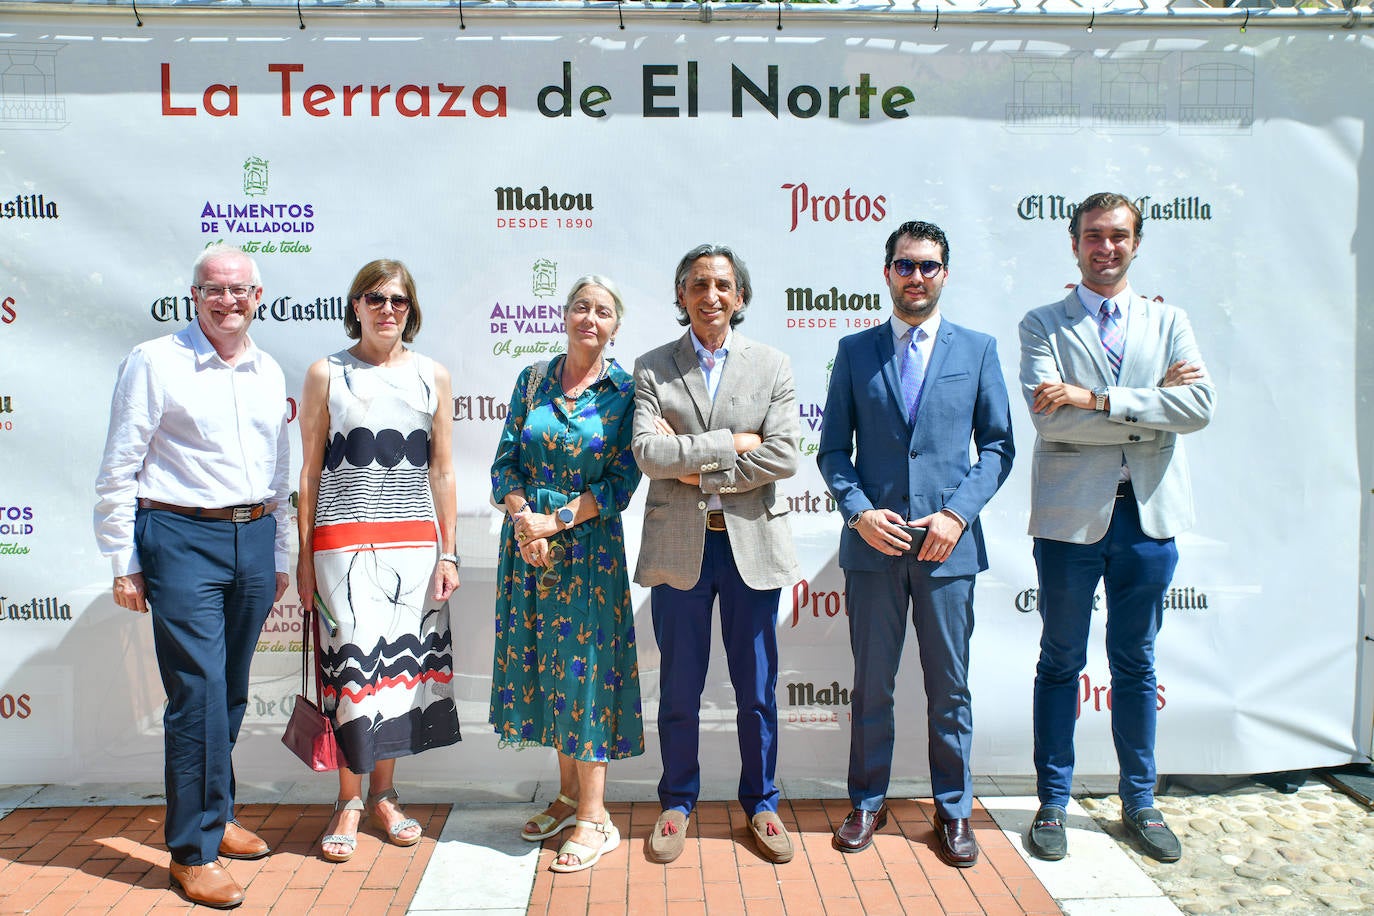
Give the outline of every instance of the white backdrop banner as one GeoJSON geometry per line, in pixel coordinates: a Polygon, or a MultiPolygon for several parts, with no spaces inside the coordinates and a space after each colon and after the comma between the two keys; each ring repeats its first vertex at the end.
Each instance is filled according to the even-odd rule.
{"type": "MultiPolygon", "coordinates": [[[[784,593],[780,615],[781,776],[844,779],[851,675],[836,515],[813,461],[836,340],[890,314],[881,270],[885,237],[907,218],[936,221],[951,237],[951,271],[942,307],[949,319],[995,335],[1013,403],[1018,462],[983,516],[992,568],[978,579],[972,673],[977,774],[1031,772],[1031,689],[1039,629],[1027,515],[1032,427],[1016,389],[1018,319],[1077,279],[1066,230],[1073,202],[1099,189],[1124,191],[1148,217],[1133,285],[1187,309],[1220,398],[1213,424],[1188,438],[1199,523],[1186,534],[1158,648],[1161,773],[1244,773],[1346,763],[1355,755],[1360,476],[1350,433],[1356,413],[1357,262],[1374,258],[1369,232],[1356,234],[1361,178],[1370,181],[1368,85],[1374,42],[1361,32],[1029,28],[846,23],[763,26],[482,19],[460,32],[452,22],[368,15],[301,30],[251,15],[149,18],[147,26],[84,15],[15,17],[0,30],[0,784],[158,779],[162,695],[147,619],[115,607],[89,522],[115,367],[134,344],[186,325],[193,258],[210,241],[239,243],[259,259],[266,289],[255,339],[279,360],[295,393],[310,362],[347,344],[340,319],[353,272],[373,257],[400,257],[415,273],[425,324],[414,346],[451,368],[464,584],[453,606],[457,695],[466,741],[405,763],[404,779],[516,781],[553,774],[551,753],[499,751],[487,721],[498,517],[488,504],[488,468],[518,369],[562,349],[561,300],[572,279],[594,271],[617,279],[629,307],[613,353],[622,363],[681,333],[672,306],[672,270],[682,253],[704,240],[732,245],[751,266],[756,294],[741,331],[786,349],[794,362],[803,439],[801,473],[784,484],[804,577],[784,593]]],[[[269,619],[255,663],[252,708],[236,760],[243,778],[294,778],[304,773],[277,741],[297,688],[301,616],[291,590],[269,619]]],[[[1099,615],[1082,682],[1078,771],[1115,773],[1109,726],[1110,690],[1099,615]]],[[[705,774],[734,782],[734,708],[722,656],[714,658],[703,714],[705,774]]],[[[925,775],[924,703],[913,635],[899,679],[898,777],[925,775]]],[[[658,660],[645,591],[635,591],[649,753],[615,768],[611,778],[655,779],[658,660]]],[[[627,519],[631,562],[638,550],[642,489],[627,519]]]]}

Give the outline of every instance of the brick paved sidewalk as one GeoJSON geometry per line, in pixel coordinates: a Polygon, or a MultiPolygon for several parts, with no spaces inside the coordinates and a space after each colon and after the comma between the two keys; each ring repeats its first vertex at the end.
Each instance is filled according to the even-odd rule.
{"type": "MultiPolygon", "coordinates": [[[[655,802],[615,803],[608,806],[627,839],[593,869],[573,875],[555,875],[547,870],[563,837],[547,840],[540,851],[527,913],[551,916],[559,914],[675,914],[811,916],[849,914],[1049,915],[1062,912],[981,804],[976,807],[973,825],[983,851],[978,866],[958,871],[938,861],[930,802],[893,801],[891,819],[868,851],[844,856],[830,845],[831,829],[849,811],[842,801],[784,800],[780,813],[799,847],[793,863],[776,867],[756,854],[742,813],[734,803],[703,802],[692,819],[685,855],[668,867],[648,862],[643,843],[659,812],[655,802]]],[[[145,914],[188,912],[195,909],[167,884],[168,855],[162,845],[163,806],[19,808],[0,820],[0,913],[145,914]]],[[[407,912],[451,810],[449,805],[411,804],[405,809],[425,826],[425,840],[411,848],[395,847],[367,828],[360,833],[358,852],[350,862],[332,865],[318,856],[318,841],[332,812],[328,805],[258,804],[240,806],[239,821],[273,845],[273,855],[255,862],[223,861],[248,894],[239,914],[402,916],[407,912]]],[[[481,910],[482,900],[452,900],[454,911],[481,910]]],[[[518,821],[525,806],[512,806],[512,823],[518,821]]]]}
{"type": "Polygon", "coordinates": [[[625,843],[590,870],[567,876],[548,872],[562,838],[544,842],[528,912],[534,916],[593,913],[641,916],[701,914],[739,916],[820,916],[904,914],[985,914],[989,916],[1045,916],[1062,912],[982,806],[976,804],[973,825],[983,853],[974,868],[954,869],[938,860],[931,803],[906,800],[890,802],[892,816],[869,849],[857,854],[842,854],[831,846],[832,830],[850,810],[847,801],[783,800],[779,812],[798,848],[793,862],[776,867],[757,854],[742,810],[731,802],[700,803],[689,825],[687,847],[679,860],[665,867],[646,860],[643,845],[660,811],[657,803],[609,804],[608,809],[625,836],[625,843]]]}
{"type": "MultiPolygon", "coordinates": [[[[163,844],[164,806],[134,807],[19,808],[0,820],[0,913],[63,914],[160,914],[196,910],[178,891],[169,889],[169,856],[163,844]]],[[[246,889],[246,903],[234,912],[252,914],[404,916],[449,813],[449,805],[408,804],[405,811],[423,824],[426,838],[408,849],[385,843],[375,831],[361,830],[357,854],[347,863],[331,864],[319,857],[318,842],[333,812],[329,805],[240,805],[238,822],[262,836],[273,847],[272,855],[257,861],[220,860],[246,889]]]]}

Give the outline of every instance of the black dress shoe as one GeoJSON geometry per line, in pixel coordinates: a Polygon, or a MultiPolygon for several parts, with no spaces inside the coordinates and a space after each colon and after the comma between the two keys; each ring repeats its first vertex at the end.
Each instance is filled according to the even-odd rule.
{"type": "Polygon", "coordinates": [[[1027,849],[1038,859],[1049,861],[1057,861],[1063,859],[1067,852],[1067,841],[1064,823],[1066,816],[1065,808],[1054,805],[1041,805],[1027,834],[1027,849]]]}
{"type": "Polygon", "coordinates": [[[1181,858],[1181,844],[1165,822],[1162,814],[1156,808],[1142,808],[1128,815],[1124,814],[1122,820],[1127,832],[1137,840],[1145,854],[1161,862],[1175,862],[1181,858]]]}
{"type": "Polygon", "coordinates": [[[978,857],[978,846],[968,818],[945,819],[937,813],[936,818],[936,828],[939,840],[938,852],[942,860],[953,867],[962,868],[974,865],[978,857]]]}
{"type": "Polygon", "coordinates": [[[850,853],[859,852],[871,844],[874,833],[886,825],[888,816],[888,810],[884,804],[876,813],[855,807],[846,817],[839,828],[835,831],[832,840],[834,847],[842,852],[850,853]]]}

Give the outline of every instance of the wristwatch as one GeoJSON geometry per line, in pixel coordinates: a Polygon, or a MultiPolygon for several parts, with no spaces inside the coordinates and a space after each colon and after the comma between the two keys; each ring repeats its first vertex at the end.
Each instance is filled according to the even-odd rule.
{"type": "Polygon", "coordinates": [[[850,517],[847,522],[847,527],[851,529],[856,529],[858,525],[864,510],[861,510],[850,517]]]}
{"type": "Polygon", "coordinates": [[[557,510],[555,514],[556,519],[563,528],[569,528],[573,525],[575,517],[575,512],[571,507],[566,505],[557,510]]]}
{"type": "Polygon", "coordinates": [[[1105,410],[1107,400],[1109,391],[1106,386],[1100,386],[1090,390],[1095,399],[1095,410],[1100,411],[1105,410]]]}
{"type": "Polygon", "coordinates": [[[461,568],[461,563],[460,559],[456,553],[440,553],[438,559],[440,561],[447,561],[452,563],[457,568],[461,568]]]}

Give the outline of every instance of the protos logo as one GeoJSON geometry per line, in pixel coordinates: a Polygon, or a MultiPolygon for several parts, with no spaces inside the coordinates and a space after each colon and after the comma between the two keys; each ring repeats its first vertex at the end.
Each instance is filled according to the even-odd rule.
{"type": "Polygon", "coordinates": [[[14,297],[5,297],[0,303],[0,322],[7,325],[14,323],[17,318],[17,314],[16,301],[14,297]]]}
{"type": "Polygon", "coordinates": [[[842,194],[813,195],[805,182],[781,184],[782,189],[791,191],[790,200],[791,211],[789,232],[796,230],[800,222],[808,218],[813,223],[842,221],[847,222],[882,221],[887,215],[885,195],[870,196],[865,194],[855,195],[851,188],[845,188],[842,194]]]}
{"type": "Polygon", "coordinates": [[[804,615],[818,619],[822,617],[834,618],[843,613],[847,616],[847,609],[844,591],[826,591],[813,589],[810,581],[804,579],[797,582],[792,588],[792,603],[791,626],[796,627],[804,615]]]}
{"type": "Polygon", "coordinates": [[[0,719],[27,719],[32,713],[31,697],[27,693],[18,695],[6,693],[0,696],[0,719]]]}

